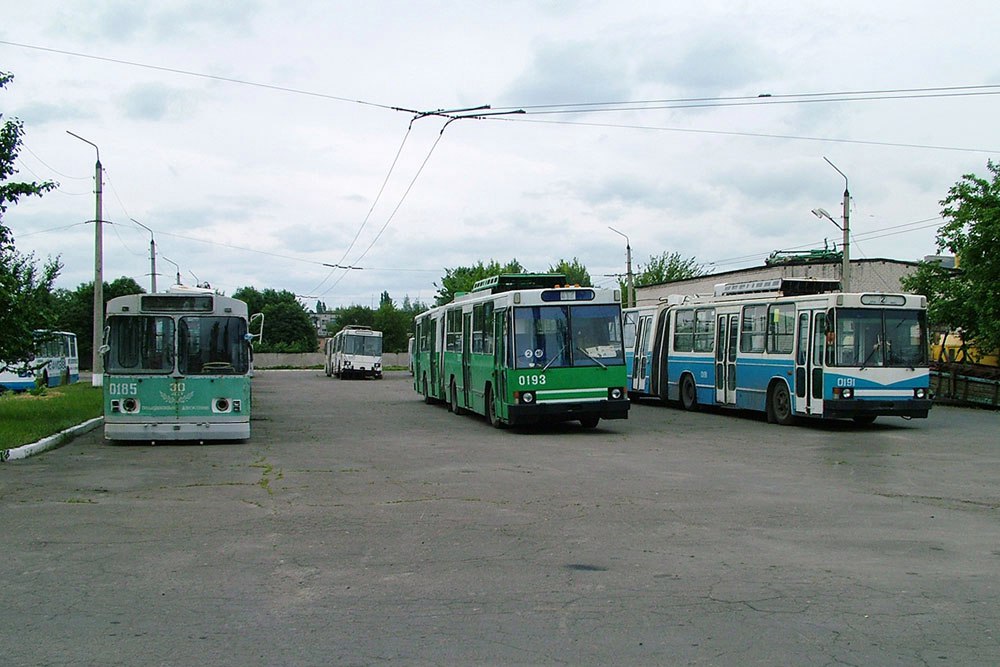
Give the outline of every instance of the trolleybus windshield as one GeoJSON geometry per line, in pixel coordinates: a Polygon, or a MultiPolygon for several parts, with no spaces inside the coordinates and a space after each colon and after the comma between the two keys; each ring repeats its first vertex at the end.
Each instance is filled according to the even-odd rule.
{"type": "Polygon", "coordinates": [[[514,346],[515,364],[517,368],[539,368],[624,365],[624,360],[619,309],[614,305],[553,305],[515,308],[514,320],[514,346]]]}
{"type": "Polygon", "coordinates": [[[926,347],[926,328],[924,311],[838,308],[836,312],[836,353],[834,365],[839,366],[870,367],[913,367],[927,364],[926,347]]]}
{"type": "Polygon", "coordinates": [[[185,375],[210,374],[245,374],[249,369],[249,347],[246,341],[247,326],[245,319],[229,316],[186,316],[180,318],[178,325],[178,371],[185,375]]]}
{"type": "Polygon", "coordinates": [[[174,321],[168,316],[113,316],[108,318],[108,338],[109,352],[105,361],[108,373],[171,373],[174,365],[174,321]]]}
{"type": "Polygon", "coordinates": [[[379,336],[346,335],[344,345],[344,353],[348,354],[368,356],[380,356],[382,353],[382,338],[379,336]]]}

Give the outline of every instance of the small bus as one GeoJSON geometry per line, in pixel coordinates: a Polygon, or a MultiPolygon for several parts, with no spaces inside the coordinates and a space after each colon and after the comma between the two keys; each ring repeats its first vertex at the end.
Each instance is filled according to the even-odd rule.
{"type": "Polygon", "coordinates": [[[108,303],[103,353],[105,369],[104,383],[105,438],[111,440],[174,441],[245,440],[250,437],[252,358],[251,341],[263,333],[249,334],[248,305],[240,300],[216,294],[210,290],[177,285],[162,293],[128,295],[111,299],[108,303]]]}
{"type": "Polygon", "coordinates": [[[497,428],[512,425],[578,420],[584,428],[595,428],[601,419],[626,419],[630,406],[626,391],[626,372],[619,291],[567,285],[561,274],[502,274],[478,281],[470,293],[457,295],[453,302],[429,310],[415,317],[414,388],[428,402],[446,402],[453,413],[470,412],[485,416],[497,428]]]}
{"type": "Polygon", "coordinates": [[[633,342],[634,363],[629,387],[635,396],[654,396],[666,401],[677,401],[688,411],[705,405],[764,412],[769,422],[788,425],[800,417],[823,419],[847,418],[868,425],[880,416],[927,418],[931,405],[925,296],[897,293],[840,293],[838,281],[781,278],[717,285],[713,296],[673,298],[657,306],[652,314],[642,309],[630,314],[641,324],[633,342]]]}
{"type": "Polygon", "coordinates": [[[0,362],[0,390],[22,391],[32,389],[39,384],[51,387],[79,382],[79,361],[76,333],[62,331],[35,330],[33,334],[34,344],[34,357],[25,364],[4,369],[7,364],[0,362]]]}
{"type": "Polygon", "coordinates": [[[366,326],[347,325],[325,343],[325,372],[328,377],[332,375],[341,379],[356,378],[382,379],[382,353],[383,333],[366,326]]]}

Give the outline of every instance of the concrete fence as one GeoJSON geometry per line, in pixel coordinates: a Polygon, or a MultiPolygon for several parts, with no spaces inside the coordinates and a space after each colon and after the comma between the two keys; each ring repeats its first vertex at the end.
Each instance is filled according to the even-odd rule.
{"type": "MultiPolygon", "coordinates": [[[[325,362],[324,353],[318,352],[314,353],[254,353],[254,367],[258,369],[277,368],[300,368],[323,367],[325,362]]],[[[383,358],[383,368],[396,367],[408,368],[409,355],[405,353],[384,353],[383,358]]]]}

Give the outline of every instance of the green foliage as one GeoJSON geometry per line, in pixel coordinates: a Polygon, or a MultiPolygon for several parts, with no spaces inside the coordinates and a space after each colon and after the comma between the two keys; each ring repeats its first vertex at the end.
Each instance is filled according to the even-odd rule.
{"type": "MultiPolygon", "coordinates": [[[[55,290],[51,296],[56,314],[52,328],[59,330],[72,332],[77,335],[80,364],[81,369],[92,370],[93,345],[92,341],[94,324],[93,313],[94,283],[92,282],[82,283],[73,291],[62,289],[55,290]]],[[[131,277],[122,276],[109,283],[103,282],[103,294],[106,316],[106,305],[109,300],[121,296],[144,293],[144,289],[131,277]]]]}
{"type": "Polygon", "coordinates": [[[963,339],[974,343],[982,351],[1000,350],[1000,300],[995,293],[1000,282],[1000,191],[1000,165],[988,160],[987,167],[992,177],[988,180],[968,173],[949,190],[948,196],[942,200],[942,215],[949,221],[938,230],[937,238],[938,250],[954,253],[959,260],[959,270],[948,274],[924,264],[904,287],[927,295],[929,300],[929,318],[936,324],[945,325],[952,330],[961,330],[963,339]]]}
{"type": "Polygon", "coordinates": [[[699,265],[694,257],[684,259],[678,252],[670,253],[665,251],[659,255],[652,256],[646,265],[638,264],[637,273],[634,279],[635,286],[643,286],[654,285],[688,279],[704,275],[705,271],[703,266],[699,265]]]}
{"type": "Polygon", "coordinates": [[[404,298],[402,306],[397,308],[387,292],[383,292],[379,309],[375,310],[365,306],[355,305],[334,310],[335,318],[328,327],[328,335],[332,336],[348,325],[365,326],[383,332],[383,351],[388,352],[405,352],[407,348],[407,341],[412,332],[414,317],[428,308],[419,302],[412,303],[408,297],[404,298]]]}
{"type": "MultiPolygon", "coordinates": [[[[33,349],[32,331],[37,328],[51,328],[52,315],[50,293],[54,281],[62,267],[59,259],[49,259],[40,270],[36,265],[34,255],[22,255],[15,250],[13,237],[8,228],[2,224],[2,218],[9,205],[16,204],[21,196],[40,196],[58,185],[53,182],[18,182],[9,180],[17,173],[15,163],[21,144],[24,131],[22,122],[15,117],[0,124],[0,360],[10,363],[23,362],[31,356],[33,349]]],[[[13,80],[13,75],[0,71],[0,89],[13,80]]]]}
{"type": "Polygon", "coordinates": [[[505,265],[501,265],[496,261],[491,259],[485,266],[481,260],[474,266],[466,267],[446,268],[436,298],[435,305],[443,305],[452,301],[458,293],[469,292],[476,281],[502,273],[524,273],[525,269],[515,258],[505,265]]]}
{"type": "Polygon", "coordinates": [[[549,267],[548,273],[557,273],[565,275],[567,279],[567,283],[571,285],[578,285],[582,287],[592,287],[591,277],[587,269],[576,256],[572,260],[568,261],[564,259],[560,260],[557,264],[549,267]]]}
{"type": "Polygon", "coordinates": [[[256,352],[297,353],[317,351],[317,338],[316,331],[309,314],[299,302],[293,293],[286,290],[279,290],[270,289],[258,290],[252,287],[241,287],[234,292],[233,297],[247,302],[250,314],[264,313],[264,334],[262,339],[253,345],[256,352]]]}

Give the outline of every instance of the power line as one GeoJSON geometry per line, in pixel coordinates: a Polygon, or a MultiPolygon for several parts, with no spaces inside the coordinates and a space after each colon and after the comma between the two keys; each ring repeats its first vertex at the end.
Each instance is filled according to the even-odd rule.
{"type": "Polygon", "coordinates": [[[28,44],[0,40],[0,44],[36,50],[51,53],[153,70],[217,81],[261,88],[276,91],[368,106],[390,110],[399,110],[394,107],[382,104],[312,91],[234,78],[175,68],[82,53],[28,44]]]}
{"type": "Polygon", "coordinates": [[[559,120],[546,120],[526,118],[501,118],[497,120],[512,122],[563,125],[606,128],[645,130],[652,131],[731,136],[754,138],[763,138],[875,146],[979,153],[1000,154],[1000,150],[902,143],[892,142],[833,138],[762,133],[683,128],[630,124],[603,123],[559,120]]]}
{"type": "Polygon", "coordinates": [[[629,106],[629,110],[645,108],[635,105],[653,105],[706,103],[721,104],[753,101],[758,104],[764,104],[787,100],[798,99],[804,100],[821,98],[876,99],[888,99],[884,96],[913,95],[933,95],[945,93],[961,95],[984,94],[1000,94],[1000,84],[913,88],[803,93],[777,94],[764,93],[753,95],[654,99],[646,100],[526,105],[499,108],[518,108],[525,109],[527,113],[537,113],[533,110],[548,110],[558,113],[576,113],[599,107],[629,106]],[[572,111],[575,107],[578,111],[572,111]]]}

